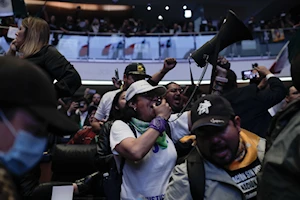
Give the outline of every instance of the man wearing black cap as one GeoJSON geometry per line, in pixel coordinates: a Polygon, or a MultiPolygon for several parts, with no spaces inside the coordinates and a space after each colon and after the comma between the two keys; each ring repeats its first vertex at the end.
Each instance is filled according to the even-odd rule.
{"type": "Polygon", "coordinates": [[[196,145],[187,158],[184,163],[176,166],[171,176],[171,181],[168,186],[165,199],[183,199],[181,200],[196,199],[250,199],[255,198],[256,194],[257,183],[256,176],[261,166],[261,162],[263,158],[265,146],[265,140],[250,132],[240,128],[240,118],[236,116],[229,102],[219,95],[207,95],[197,100],[191,109],[191,115],[192,125],[191,132],[196,135],[196,145]],[[202,163],[202,174],[200,169],[190,167],[188,161],[190,156],[196,159],[192,162],[202,163]],[[195,189],[198,191],[203,191],[202,197],[195,196],[195,189]],[[196,172],[196,175],[190,171],[196,172]],[[190,176],[191,172],[194,176],[190,176]]]}
{"type": "MultiPolygon", "coordinates": [[[[144,80],[145,78],[149,78],[148,81],[151,85],[157,85],[159,82],[165,75],[167,73],[171,70],[176,66],[176,60],[173,58],[166,58],[164,62],[164,65],[162,69],[151,77],[150,75],[146,74],[146,70],[143,64],[141,63],[132,63],[127,66],[124,72],[123,79],[123,84],[121,88],[121,89],[126,90],[132,83],[140,80],[144,80]]],[[[118,90],[110,91],[104,94],[99,104],[97,111],[95,115],[95,119],[99,121],[100,120],[104,120],[108,118],[114,96],[121,90],[119,88],[118,90]]]]}
{"type": "Polygon", "coordinates": [[[0,57],[0,112],[0,175],[0,198],[10,199],[11,195],[16,195],[12,188],[14,184],[10,180],[11,175],[15,177],[21,176],[37,164],[41,158],[46,147],[47,141],[47,130],[62,135],[78,131],[78,126],[72,122],[65,116],[56,109],[57,103],[55,89],[45,73],[42,70],[25,60],[9,57],[0,57]]]}

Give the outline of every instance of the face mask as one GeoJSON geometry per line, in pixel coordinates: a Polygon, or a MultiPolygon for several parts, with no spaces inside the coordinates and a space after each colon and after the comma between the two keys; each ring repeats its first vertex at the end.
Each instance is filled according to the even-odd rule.
{"type": "Polygon", "coordinates": [[[7,126],[11,133],[15,136],[15,140],[13,145],[11,149],[7,152],[0,152],[0,160],[11,173],[18,176],[22,175],[36,165],[41,158],[45,149],[47,141],[47,138],[43,138],[37,137],[28,132],[24,130],[20,130],[17,132],[10,122],[7,119],[0,110],[0,116],[2,119],[4,124],[7,126]]]}

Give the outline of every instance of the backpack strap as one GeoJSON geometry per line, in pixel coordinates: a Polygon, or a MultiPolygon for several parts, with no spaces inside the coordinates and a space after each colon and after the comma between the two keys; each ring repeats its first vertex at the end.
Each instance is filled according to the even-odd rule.
{"type": "MultiPolygon", "coordinates": [[[[122,177],[123,173],[122,171],[125,164],[125,159],[126,158],[122,157],[120,165],[120,174],[122,177]]],[[[135,129],[133,125],[131,123],[127,123],[127,124],[130,128],[134,134],[134,135],[137,139],[137,134],[135,129]]]]}
{"type": "Polygon", "coordinates": [[[128,122],[127,124],[130,128],[134,134],[134,135],[137,139],[137,134],[135,129],[133,125],[132,124],[128,122]]]}
{"type": "Polygon", "coordinates": [[[172,140],[172,136],[170,127],[169,123],[166,123],[166,127],[165,131],[167,135],[168,135],[171,140],[172,140]]]}
{"type": "Polygon", "coordinates": [[[197,146],[188,154],[187,159],[187,166],[188,176],[190,187],[191,194],[194,200],[199,200],[204,199],[205,187],[205,179],[204,162],[202,157],[197,146]]]}

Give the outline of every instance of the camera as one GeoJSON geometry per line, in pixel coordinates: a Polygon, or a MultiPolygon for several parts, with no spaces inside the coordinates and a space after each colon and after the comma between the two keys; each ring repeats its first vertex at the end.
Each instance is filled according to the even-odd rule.
{"type": "MultiPolygon", "coordinates": [[[[258,71],[254,70],[255,69],[251,69],[249,70],[245,70],[241,72],[242,76],[243,81],[244,80],[253,79],[259,78],[259,74],[258,71]]],[[[253,63],[252,66],[252,68],[258,67],[258,64],[257,63],[253,63]]]]}
{"type": "Polygon", "coordinates": [[[85,105],[86,104],[85,101],[79,101],[77,102],[78,104],[78,108],[83,108],[85,105]]]}
{"type": "Polygon", "coordinates": [[[252,68],[258,67],[258,65],[259,64],[256,63],[252,64],[252,68]]]}
{"type": "Polygon", "coordinates": [[[242,79],[245,80],[259,78],[259,74],[256,70],[250,69],[252,70],[245,70],[241,72],[242,74],[242,79]]]}

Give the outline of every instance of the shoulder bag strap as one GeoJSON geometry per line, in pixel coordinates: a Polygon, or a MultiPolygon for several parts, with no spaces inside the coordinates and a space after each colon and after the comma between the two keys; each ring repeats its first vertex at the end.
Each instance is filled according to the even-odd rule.
{"type": "Polygon", "coordinates": [[[205,185],[205,177],[204,164],[202,156],[200,154],[198,147],[196,146],[190,153],[187,157],[187,168],[189,181],[191,194],[194,200],[199,200],[204,199],[205,185]]]}

